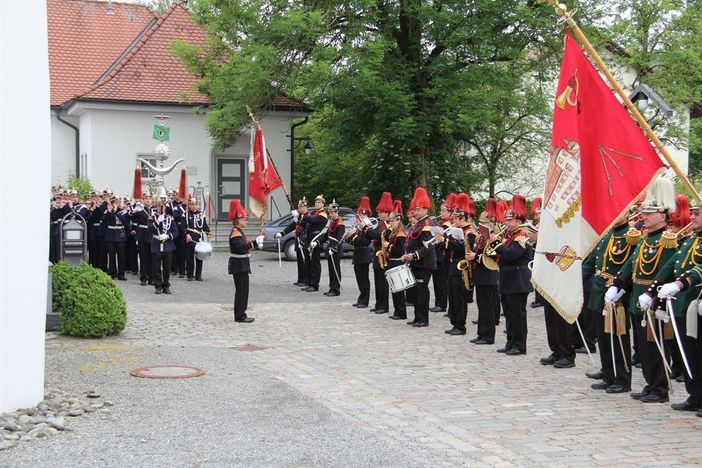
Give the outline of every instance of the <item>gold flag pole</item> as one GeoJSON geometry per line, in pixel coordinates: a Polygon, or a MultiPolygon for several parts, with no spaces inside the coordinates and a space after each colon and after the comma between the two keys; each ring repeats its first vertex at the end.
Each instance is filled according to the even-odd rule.
{"type": "Polygon", "coordinates": [[[558,15],[566,22],[578,41],[585,49],[608,80],[610,84],[624,103],[629,111],[634,117],[646,135],[676,174],[684,185],[695,198],[698,202],[702,203],[700,196],[685,174],[681,170],[675,161],[659,139],[655,134],[648,123],[631,101],[626,93],[618,83],[601,58],[577,24],[568,10],[566,5],[555,0],[538,0],[542,3],[547,3],[553,6],[557,15],[558,15]]]}
{"type": "MultiPolygon", "coordinates": [[[[263,211],[259,219],[260,226],[259,227],[260,235],[264,235],[264,231],[265,223],[264,219],[267,211],[267,207],[265,204],[263,207],[263,211]]],[[[260,124],[253,114],[251,108],[246,104],[245,108],[256,129],[261,129],[260,124]]],[[[253,147],[252,150],[253,152],[253,147]]]]}

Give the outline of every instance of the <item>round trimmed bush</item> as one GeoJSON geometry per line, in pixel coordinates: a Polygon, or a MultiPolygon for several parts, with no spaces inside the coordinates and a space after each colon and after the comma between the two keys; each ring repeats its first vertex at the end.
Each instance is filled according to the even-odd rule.
{"type": "Polygon", "coordinates": [[[56,311],[60,310],[61,302],[71,280],[71,273],[72,267],[64,260],[50,266],[51,273],[52,303],[52,310],[56,311]]]}
{"type": "Polygon", "coordinates": [[[127,319],[125,302],[121,291],[109,275],[83,262],[71,269],[71,279],[63,295],[60,308],[62,316],[61,331],[69,335],[84,337],[102,337],[119,333],[125,328],[127,319]]]}

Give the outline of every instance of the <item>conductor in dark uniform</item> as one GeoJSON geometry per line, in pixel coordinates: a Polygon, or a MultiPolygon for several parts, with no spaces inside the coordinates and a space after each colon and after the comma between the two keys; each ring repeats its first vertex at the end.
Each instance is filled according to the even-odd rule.
{"type": "Polygon", "coordinates": [[[236,322],[243,323],[251,323],[255,319],[247,316],[246,311],[248,306],[250,265],[250,249],[262,246],[263,236],[258,236],[254,241],[249,241],[243,231],[246,227],[248,222],[248,216],[246,211],[238,199],[233,199],[230,204],[229,214],[229,218],[232,222],[232,229],[229,240],[230,254],[228,266],[228,273],[232,275],[235,287],[234,314],[236,322]]]}

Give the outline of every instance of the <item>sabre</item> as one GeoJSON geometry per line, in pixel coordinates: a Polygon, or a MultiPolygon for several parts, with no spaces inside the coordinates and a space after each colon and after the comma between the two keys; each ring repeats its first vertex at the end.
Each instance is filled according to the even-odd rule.
{"type": "Polygon", "coordinates": [[[618,333],[617,336],[619,344],[623,362],[625,370],[627,374],[630,372],[629,367],[627,363],[623,345],[622,338],[618,333]]]}
{"type": "Polygon", "coordinates": [[[670,368],[665,357],[665,353],[662,348],[662,347],[657,338],[653,324],[651,313],[651,309],[650,308],[646,310],[647,322],[652,334],[656,345],[662,357],[663,363],[668,373],[672,372],[670,368]]]}
{"type": "Polygon", "coordinates": [[[680,334],[677,326],[673,311],[672,301],[671,303],[672,298],[669,298],[666,302],[666,310],[668,317],[672,322],[675,336],[684,364],[690,378],[693,378],[683,346],[681,340],[680,334]]]}
{"type": "Polygon", "coordinates": [[[334,258],[334,253],[331,248],[330,248],[328,252],[333,269],[339,285],[339,287],[341,286],[341,282],[339,274],[337,270],[334,258]]]}
{"type": "Polygon", "coordinates": [[[282,263],[281,250],[280,238],[278,238],[277,241],[278,251],[279,263],[279,267],[283,268],[282,267],[282,263]]]}
{"type": "Polygon", "coordinates": [[[592,365],[595,366],[595,363],[591,353],[589,349],[589,347],[585,339],[584,334],[578,321],[576,317],[576,321],[577,328],[581,337],[581,339],[585,347],[590,360],[592,365]]]}
{"type": "Polygon", "coordinates": [[[610,344],[612,360],[614,376],[616,380],[617,376],[616,358],[614,350],[614,335],[616,331],[614,327],[615,327],[615,306],[613,302],[610,306],[610,344]]]}

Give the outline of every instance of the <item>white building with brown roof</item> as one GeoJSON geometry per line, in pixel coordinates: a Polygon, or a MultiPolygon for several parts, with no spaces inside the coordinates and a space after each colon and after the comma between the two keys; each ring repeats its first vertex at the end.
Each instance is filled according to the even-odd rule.
{"type": "MultiPolygon", "coordinates": [[[[142,5],[91,0],[47,0],[52,118],[52,181],[63,185],[70,173],[89,179],[97,189],[108,187],[120,195],[131,195],[134,169],[140,164],[136,158],[152,159],[156,141],[151,138],[155,114],[169,115],[171,161],[184,157],[188,173],[188,187],[207,186],[212,195],[215,213],[219,219],[227,219],[230,198],[238,198],[247,205],[248,163],[250,140],[246,133],[232,146],[221,152],[214,148],[205,127],[208,99],[194,91],[197,80],[170,52],[171,43],[177,38],[196,45],[205,42],[205,32],[193,19],[185,6],[176,3],[159,17],[142,5]]],[[[281,95],[259,120],[265,133],[268,148],[286,186],[291,183],[290,128],[293,120],[307,115],[308,109],[300,103],[281,95]]],[[[274,218],[289,211],[283,190],[278,189],[271,194],[268,218],[274,218]]],[[[178,169],[166,178],[167,188],[177,188],[179,173],[178,169]]],[[[149,172],[143,168],[144,183],[150,183],[149,172]]]]}

